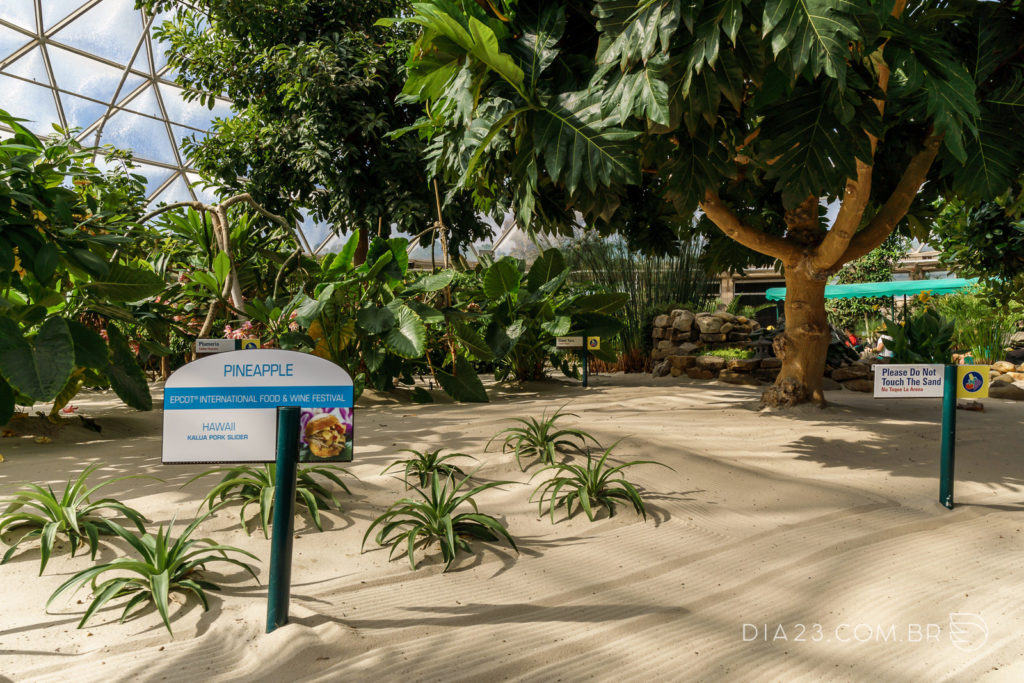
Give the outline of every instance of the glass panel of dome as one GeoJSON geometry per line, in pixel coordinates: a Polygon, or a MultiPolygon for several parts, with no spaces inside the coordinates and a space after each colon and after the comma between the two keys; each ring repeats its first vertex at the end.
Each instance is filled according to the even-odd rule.
{"type": "Polygon", "coordinates": [[[117,106],[122,109],[163,119],[162,114],[153,89],[152,85],[148,85],[134,92],[123,88],[118,100],[117,106]]]}
{"type": "Polygon", "coordinates": [[[123,74],[120,69],[58,47],[50,45],[47,50],[58,88],[108,103],[112,100],[123,74]]]}
{"type": "Polygon", "coordinates": [[[139,36],[143,31],[139,12],[134,10],[134,0],[104,0],[53,35],[53,40],[99,56],[123,65],[130,60],[139,36]]]}
{"type": "Polygon", "coordinates": [[[1,19],[34,31],[36,27],[34,0],[3,0],[0,4],[0,19],[1,19]]]}
{"type": "Polygon", "coordinates": [[[171,127],[175,143],[181,148],[183,139],[194,137],[198,140],[202,140],[207,136],[207,132],[200,132],[193,129],[173,124],[171,127]]]}
{"type": "Polygon", "coordinates": [[[165,127],[162,122],[127,112],[121,111],[111,116],[103,129],[100,141],[101,145],[112,145],[117,148],[132,150],[137,158],[176,165],[176,159],[165,127]]]}
{"type": "Polygon", "coordinates": [[[41,4],[43,16],[43,21],[44,29],[48,29],[87,3],[85,0],[45,0],[41,4]]]}
{"type": "Polygon", "coordinates": [[[209,188],[206,183],[202,180],[198,174],[194,173],[186,173],[185,177],[189,185],[199,201],[209,204],[218,204],[219,198],[210,186],[209,188]]]}
{"type": "Polygon", "coordinates": [[[154,205],[161,202],[170,203],[181,201],[191,201],[192,197],[184,180],[180,176],[175,178],[171,184],[156,196],[151,198],[150,203],[154,205]]]}
{"type": "Polygon", "coordinates": [[[21,124],[37,135],[47,135],[52,132],[51,124],[60,124],[52,91],[45,87],[0,74],[0,92],[4,93],[4,108],[14,116],[30,120],[21,124]]]}
{"type": "Polygon", "coordinates": [[[79,128],[84,130],[101,119],[107,111],[107,105],[89,100],[62,92],[61,99],[69,128],[79,128]]]}
{"type": "Polygon", "coordinates": [[[46,71],[42,53],[40,47],[36,47],[8,65],[3,69],[3,73],[9,74],[34,81],[42,85],[49,86],[49,78],[46,71]]]}
{"type": "Polygon", "coordinates": [[[32,38],[29,36],[6,26],[0,25],[0,62],[14,52],[30,42],[32,38]]]}
{"type": "Polygon", "coordinates": [[[226,109],[230,114],[230,108],[216,105],[212,111],[198,101],[186,102],[183,98],[183,91],[178,87],[160,83],[159,87],[169,120],[179,123],[193,126],[198,128],[207,129],[214,117],[220,115],[217,111],[226,109]]]}

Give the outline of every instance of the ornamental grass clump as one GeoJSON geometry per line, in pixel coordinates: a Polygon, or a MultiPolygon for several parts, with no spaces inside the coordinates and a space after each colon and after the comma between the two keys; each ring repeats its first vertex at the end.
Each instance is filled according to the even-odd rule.
{"type": "Polygon", "coordinates": [[[75,480],[69,479],[63,492],[59,497],[51,487],[44,488],[31,482],[6,501],[7,507],[0,515],[0,535],[19,530],[26,530],[5,553],[0,564],[6,563],[14,554],[22,543],[36,538],[40,539],[41,560],[39,574],[43,574],[58,535],[68,539],[73,557],[80,545],[88,545],[91,559],[95,558],[99,545],[99,536],[112,534],[109,519],[99,516],[99,512],[105,510],[120,513],[142,531],[145,519],[140,512],[112,498],[103,498],[92,502],[91,497],[101,488],[122,480],[136,478],[156,478],[143,475],[132,475],[110,479],[91,487],[87,486],[86,479],[101,466],[96,464],[87,467],[75,480]]]}
{"type": "Polygon", "coordinates": [[[415,477],[418,481],[420,487],[424,488],[430,483],[431,477],[434,472],[446,477],[453,477],[457,475],[463,477],[467,476],[462,469],[448,461],[458,457],[476,460],[471,456],[461,453],[450,453],[444,456],[440,455],[442,449],[418,451],[404,448],[402,452],[412,453],[413,457],[396,461],[382,471],[382,475],[396,468],[401,468],[403,472],[403,479],[407,489],[411,486],[409,477],[415,477]]]}
{"type": "Polygon", "coordinates": [[[567,519],[572,516],[576,505],[583,510],[590,521],[595,521],[595,510],[601,506],[607,509],[609,516],[614,516],[616,504],[620,502],[631,504],[635,511],[646,519],[646,509],[640,494],[635,486],[620,475],[627,468],[642,464],[667,465],[647,460],[632,461],[613,467],[606,465],[607,458],[618,442],[603,452],[596,462],[588,449],[586,464],[554,463],[540,470],[535,476],[549,470],[554,471],[555,476],[539,485],[532,494],[530,500],[538,499],[539,514],[543,515],[545,503],[553,524],[556,508],[565,507],[567,519]]]}
{"type": "MultiPolygon", "coordinates": [[[[218,503],[241,502],[239,514],[241,526],[249,534],[246,512],[250,505],[257,504],[259,509],[258,522],[265,536],[269,539],[269,526],[274,504],[274,495],[276,484],[276,463],[266,463],[259,467],[245,465],[227,468],[215,468],[202,473],[191,479],[185,485],[209,475],[225,472],[224,478],[205,496],[203,501],[211,511],[218,503]]],[[[341,511],[342,507],[336,496],[318,476],[338,486],[347,493],[352,494],[338,474],[352,474],[342,467],[331,465],[316,465],[297,468],[296,505],[306,509],[318,531],[323,531],[320,511],[333,509],[341,511]]]]}
{"type": "Polygon", "coordinates": [[[214,562],[231,564],[242,568],[259,581],[252,566],[241,560],[229,557],[227,553],[237,553],[258,560],[255,555],[239,548],[217,544],[210,538],[196,539],[189,538],[197,527],[212,514],[212,510],[193,521],[177,539],[171,538],[174,520],[165,528],[162,524],[156,534],[145,533],[139,536],[112,522],[108,523],[110,529],[130,545],[135,552],[135,556],[123,557],[78,572],[59,587],[47,601],[47,608],[63,594],[76,592],[88,583],[93,597],[77,628],[82,628],[93,614],[111,600],[131,596],[123,609],[120,619],[122,623],[138,608],[151,604],[155,606],[169,632],[173,635],[170,623],[168,604],[170,592],[175,591],[194,594],[201,602],[205,612],[209,609],[206,590],[220,590],[219,586],[202,578],[199,572],[214,562]],[[99,577],[108,572],[117,572],[117,576],[98,583],[99,577]]]}
{"type": "Polygon", "coordinates": [[[447,572],[460,550],[469,553],[473,551],[469,541],[497,542],[504,538],[518,553],[518,548],[504,525],[493,516],[479,512],[474,497],[485,490],[513,482],[491,482],[462,491],[469,479],[465,478],[456,484],[451,477],[442,477],[436,472],[432,472],[429,489],[411,487],[420,495],[420,499],[402,498],[395,502],[380,516],[373,521],[363,537],[363,547],[373,531],[379,527],[375,540],[381,546],[390,546],[389,561],[401,548],[406,551],[412,569],[417,569],[414,553],[416,547],[423,548],[433,543],[439,543],[447,572]],[[457,512],[465,504],[472,508],[472,512],[457,512]]]}
{"type": "Polygon", "coordinates": [[[563,412],[565,405],[549,417],[544,413],[541,418],[517,418],[513,420],[520,425],[502,430],[489,441],[484,449],[489,448],[491,443],[504,436],[502,453],[512,452],[520,469],[525,470],[521,458],[533,458],[546,465],[554,464],[556,453],[572,450],[582,453],[588,439],[597,443],[593,436],[583,430],[566,428],[559,429],[557,423],[563,417],[579,417],[576,415],[563,412]]]}

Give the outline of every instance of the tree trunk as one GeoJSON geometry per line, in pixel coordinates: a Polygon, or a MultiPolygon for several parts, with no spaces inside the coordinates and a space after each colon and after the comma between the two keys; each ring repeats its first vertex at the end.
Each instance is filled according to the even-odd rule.
{"type": "Polygon", "coordinates": [[[830,334],[824,303],[825,280],[812,279],[800,268],[786,268],[785,328],[785,332],[775,337],[774,346],[775,354],[782,362],[782,367],[774,385],[765,391],[762,398],[762,406],[790,406],[809,401],[824,405],[825,401],[822,388],[826,357],[830,334]]]}

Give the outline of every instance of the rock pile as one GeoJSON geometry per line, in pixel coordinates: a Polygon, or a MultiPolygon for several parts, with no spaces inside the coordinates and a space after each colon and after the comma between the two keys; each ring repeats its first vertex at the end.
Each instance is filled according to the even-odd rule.
{"type": "Polygon", "coordinates": [[[993,363],[990,367],[990,384],[989,395],[993,398],[1004,398],[1018,400],[1024,400],[1024,362],[1019,365],[1004,360],[993,363]]]}
{"type": "Polygon", "coordinates": [[[699,350],[732,347],[744,348],[750,345],[750,334],[760,329],[760,325],[754,320],[721,311],[713,313],[697,313],[682,309],[675,309],[670,314],[657,316],[653,323],[653,360],[660,361],[674,355],[685,356],[695,355],[699,350]]]}

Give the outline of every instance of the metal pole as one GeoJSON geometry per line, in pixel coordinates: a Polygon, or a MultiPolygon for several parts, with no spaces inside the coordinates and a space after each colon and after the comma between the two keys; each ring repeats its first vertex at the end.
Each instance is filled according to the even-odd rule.
{"type": "Polygon", "coordinates": [[[941,451],[940,478],[940,488],[939,499],[942,504],[949,509],[953,508],[956,424],[956,400],[957,388],[956,384],[957,368],[953,365],[946,365],[944,369],[941,451]]]}
{"type": "Polygon", "coordinates": [[[277,414],[276,479],[271,546],[271,559],[268,592],[267,634],[288,622],[296,479],[299,441],[299,424],[300,408],[296,406],[278,407],[277,414]]]}
{"type": "Polygon", "coordinates": [[[585,335],[583,338],[582,359],[583,368],[582,369],[582,385],[584,388],[588,387],[588,356],[587,343],[588,339],[585,335]]]}

